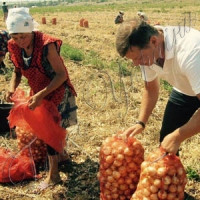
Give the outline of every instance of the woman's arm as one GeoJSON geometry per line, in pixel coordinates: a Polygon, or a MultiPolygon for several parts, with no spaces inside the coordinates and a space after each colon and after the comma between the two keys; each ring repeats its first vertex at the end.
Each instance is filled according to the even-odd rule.
{"type": "Polygon", "coordinates": [[[43,98],[45,97],[53,91],[57,89],[65,80],[66,82],[66,72],[64,64],[61,59],[57,51],[56,47],[54,43],[52,43],[48,45],[48,53],[47,58],[56,74],[55,76],[47,87],[40,91],[31,98],[29,102],[29,106],[31,109],[35,109],[35,107],[39,106],[43,98]]]}
{"type": "Polygon", "coordinates": [[[17,68],[15,68],[12,74],[12,77],[11,77],[9,89],[5,95],[5,100],[8,102],[12,102],[12,100],[10,99],[12,95],[15,91],[19,84],[20,84],[22,75],[21,72],[21,70],[17,68]]]}

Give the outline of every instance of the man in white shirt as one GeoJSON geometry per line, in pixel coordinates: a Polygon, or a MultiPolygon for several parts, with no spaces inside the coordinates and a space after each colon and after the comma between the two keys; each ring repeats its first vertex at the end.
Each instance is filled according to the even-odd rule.
{"type": "Polygon", "coordinates": [[[161,146],[168,152],[177,153],[181,143],[186,139],[200,132],[200,80],[199,76],[200,72],[200,32],[189,27],[162,27],[160,26],[154,27],[149,24],[142,21],[141,22],[136,19],[125,20],[120,26],[116,38],[116,48],[121,57],[125,57],[132,60],[135,66],[140,66],[145,84],[139,117],[135,125],[127,129],[124,133],[128,136],[134,136],[134,135],[142,132],[145,127],[145,125],[155,106],[159,95],[159,77],[169,82],[173,87],[173,89],[166,107],[160,133],[160,138],[161,146]]]}

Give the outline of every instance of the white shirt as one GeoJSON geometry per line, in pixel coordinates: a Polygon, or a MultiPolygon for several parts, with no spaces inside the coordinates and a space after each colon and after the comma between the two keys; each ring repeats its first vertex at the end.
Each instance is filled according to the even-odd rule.
{"type": "Polygon", "coordinates": [[[165,60],[163,68],[160,67],[155,64],[149,67],[147,66],[141,67],[143,79],[148,82],[154,80],[157,76],[165,80],[173,86],[177,90],[184,94],[191,96],[195,96],[195,95],[200,93],[200,31],[196,30],[189,27],[181,27],[177,26],[163,27],[159,26],[163,31],[164,35],[165,47],[165,60]]]}

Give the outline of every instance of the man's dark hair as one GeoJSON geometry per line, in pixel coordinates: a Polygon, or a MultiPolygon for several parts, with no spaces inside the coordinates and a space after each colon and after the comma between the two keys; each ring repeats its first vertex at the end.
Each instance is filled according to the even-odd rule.
{"type": "Polygon", "coordinates": [[[116,47],[117,51],[120,55],[120,56],[124,57],[129,49],[133,46],[140,48],[138,49],[143,49],[147,47],[148,47],[149,42],[150,38],[154,35],[158,35],[158,30],[149,24],[143,21],[139,21],[138,19],[134,18],[135,19],[130,19],[123,22],[120,26],[117,33],[116,40],[116,47]]]}

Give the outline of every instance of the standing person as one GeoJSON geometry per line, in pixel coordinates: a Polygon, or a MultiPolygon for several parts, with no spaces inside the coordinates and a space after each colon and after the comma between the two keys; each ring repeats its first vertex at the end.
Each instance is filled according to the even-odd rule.
{"type": "Polygon", "coordinates": [[[119,13],[115,19],[115,24],[118,24],[123,22],[124,11],[123,13],[123,11],[119,11],[119,13]]]}
{"type": "MultiPolygon", "coordinates": [[[[10,58],[14,65],[15,66],[10,83],[10,89],[6,95],[6,100],[9,101],[19,84],[22,76],[25,76],[31,89],[32,95],[29,101],[28,107],[33,110],[40,105],[43,99],[53,102],[57,107],[62,119],[61,127],[66,128],[77,123],[76,112],[77,107],[75,104],[75,99],[76,93],[69,77],[68,72],[60,55],[60,49],[62,44],[61,40],[41,32],[34,30],[34,23],[33,19],[29,13],[27,8],[14,8],[9,10],[9,14],[6,23],[8,31],[11,37],[8,44],[8,49],[10,54],[10,58]]],[[[46,179],[39,185],[39,190],[42,190],[46,188],[51,184],[55,184],[61,181],[58,168],[58,153],[51,146],[47,145],[48,158],[49,164],[49,172],[46,179]]],[[[62,159],[69,159],[68,154],[65,154],[62,159]]]]}
{"type": "Polygon", "coordinates": [[[172,26],[164,27],[159,26],[154,27],[147,23],[134,19],[124,21],[120,26],[116,38],[116,48],[121,57],[125,57],[133,61],[134,66],[140,66],[143,79],[145,83],[139,116],[135,124],[126,130],[125,130],[124,134],[130,137],[142,132],[157,102],[159,94],[159,78],[163,79],[173,86],[173,88],[165,109],[164,116],[160,133],[160,138],[161,146],[168,152],[177,153],[181,143],[188,138],[200,132],[200,81],[199,77],[200,71],[200,36],[199,31],[189,27],[172,26]]]}
{"type": "Polygon", "coordinates": [[[8,41],[10,38],[10,37],[7,31],[3,30],[0,30],[0,73],[4,71],[5,67],[4,61],[6,53],[8,52],[7,45],[8,41]]]}
{"type": "Polygon", "coordinates": [[[2,8],[4,17],[4,19],[2,20],[6,21],[8,14],[8,5],[7,7],[6,2],[3,2],[2,8]]]}

